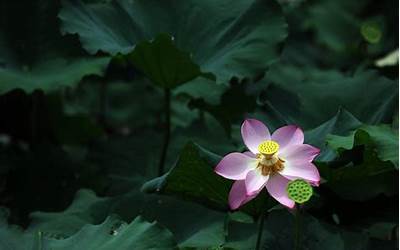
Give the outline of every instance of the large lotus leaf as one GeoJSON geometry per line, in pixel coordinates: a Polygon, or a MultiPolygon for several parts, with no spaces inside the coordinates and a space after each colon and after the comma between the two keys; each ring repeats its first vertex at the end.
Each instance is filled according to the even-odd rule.
{"type": "Polygon", "coordinates": [[[1,208],[0,213],[0,249],[9,250],[20,250],[33,249],[37,249],[37,239],[40,235],[40,233],[32,234],[24,234],[22,228],[12,225],[8,225],[7,222],[8,212],[5,208],[1,208]]]}
{"type": "Polygon", "coordinates": [[[40,89],[46,92],[49,92],[61,89],[67,87],[73,87],[80,82],[83,77],[89,75],[103,75],[110,59],[105,57],[101,58],[79,58],[67,60],[63,59],[57,59],[46,61],[40,64],[36,64],[31,68],[28,67],[20,69],[14,68],[2,68],[0,65],[0,95],[14,89],[21,89],[29,93],[30,93],[37,89],[40,89]]]}
{"type": "Polygon", "coordinates": [[[27,232],[33,232],[40,231],[49,236],[61,238],[67,238],[79,231],[81,227],[87,224],[100,224],[110,213],[117,214],[126,221],[130,221],[137,216],[140,215],[150,221],[155,220],[166,227],[172,232],[180,247],[210,247],[219,245],[223,243],[226,235],[224,231],[226,214],[213,211],[196,204],[182,201],[169,197],[154,195],[149,195],[136,191],[132,191],[126,194],[110,198],[103,198],[97,197],[91,190],[80,190],[77,194],[71,206],[62,212],[36,212],[31,214],[32,222],[27,232]]]}
{"type": "Polygon", "coordinates": [[[268,120],[276,120],[280,121],[280,125],[287,124],[297,124],[307,130],[315,127],[326,121],[335,115],[340,108],[344,108],[363,123],[372,124],[383,123],[381,122],[391,123],[394,115],[394,110],[397,105],[398,93],[398,86],[397,82],[381,76],[375,71],[357,71],[353,74],[348,75],[334,70],[320,70],[312,68],[287,64],[275,64],[267,74],[265,79],[267,86],[262,99],[267,114],[268,120]]]}
{"type": "Polygon", "coordinates": [[[228,82],[234,75],[240,78],[251,77],[264,71],[271,62],[277,59],[280,47],[287,34],[287,28],[279,5],[272,0],[232,1],[225,0],[221,1],[206,0],[200,1],[169,0],[165,1],[153,0],[117,0],[105,3],[99,3],[85,4],[80,1],[73,1],[69,0],[65,2],[59,16],[62,21],[62,32],[72,34],[78,34],[85,49],[90,53],[94,54],[100,50],[112,54],[122,53],[126,54],[132,51],[136,44],[145,40],[151,40],[161,33],[166,33],[172,36],[177,47],[192,54],[193,61],[198,64],[203,72],[210,72],[216,75],[218,82],[228,82]]]}
{"type": "Polygon", "coordinates": [[[152,42],[145,41],[138,43],[133,51],[128,55],[129,61],[133,63],[134,66],[145,74],[155,84],[166,89],[171,89],[194,79],[199,76],[207,76],[201,72],[199,66],[192,62],[190,55],[176,48],[173,42],[173,38],[166,34],[158,34],[152,42]]]}
{"type": "Polygon", "coordinates": [[[364,125],[347,136],[343,136],[331,135],[327,138],[328,145],[336,150],[349,150],[358,145],[367,145],[376,148],[377,156],[383,161],[389,161],[393,163],[398,168],[398,132],[391,129],[390,125],[380,125],[378,126],[364,125]]]}
{"type": "Polygon", "coordinates": [[[139,193],[137,194],[132,193],[127,195],[116,204],[113,205],[113,212],[127,216],[132,216],[133,211],[137,212],[147,219],[157,221],[169,229],[173,234],[180,247],[195,248],[206,248],[221,245],[225,240],[225,230],[226,214],[221,212],[211,210],[204,207],[199,204],[180,200],[172,197],[139,193]],[[131,199],[135,197],[142,197],[143,201],[139,207],[136,202],[140,202],[140,199],[131,199]]]}
{"type": "Polygon", "coordinates": [[[385,194],[387,196],[391,196],[396,195],[397,192],[395,187],[398,186],[398,180],[397,178],[398,172],[394,169],[392,164],[383,162],[375,159],[374,160],[370,160],[362,164],[345,166],[337,169],[333,169],[323,165],[319,165],[319,169],[322,177],[327,181],[326,185],[339,196],[347,200],[360,201],[365,201],[376,197],[381,194],[385,194]]]}
{"type": "Polygon", "coordinates": [[[139,217],[135,218],[132,222],[128,224],[118,219],[114,216],[110,216],[101,225],[86,225],[75,234],[69,237],[65,238],[59,236],[47,234],[41,231],[25,232],[19,229],[8,226],[5,222],[0,221],[0,243],[1,249],[7,250],[22,249],[20,250],[33,249],[73,250],[80,250],[84,249],[89,250],[108,250],[119,249],[123,250],[134,249],[140,249],[144,250],[151,249],[175,249],[176,247],[172,234],[167,230],[156,223],[157,222],[150,223],[139,217]]]}
{"type": "Polygon", "coordinates": [[[82,53],[82,49],[76,46],[78,41],[68,38],[62,37],[59,31],[57,17],[57,11],[59,3],[52,1],[41,1],[39,4],[24,0],[19,2],[2,2],[0,26],[0,95],[14,89],[21,89],[29,93],[36,89],[40,89],[46,92],[54,91],[66,87],[74,87],[85,75],[103,75],[110,59],[106,57],[88,57],[82,53]],[[19,8],[22,4],[24,8],[19,8]]]}
{"type": "Polygon", "coordinates": [[[350,132],[360,127],[362,123],[350,113],[346,110],[340,108],[335,116],[315,128],[305,131],[305,141],[310,144],[316,146],[321,149],[321,153],[316,160],[321,161],[328,161],[333,160],[336,156],[335,152],[331,148],[326,146],[326,137],[330,134],[342,135],[346,135],[350,132]]]}
{"type": "Polygon", "coordinates": [[[76,233],[86,224],[100,224],[107,216],[110,208],[110,198],[103,198],[97,197],[93,191],[87,190],[79,190],[76,194],[73,202],[67,209],[61,212],[34,212],[29,215],[32,221],[28,229],[29,232],[33,232],[40,231],[45,233],[50,236],[57,237],[66,238],[76,233]]]}
{"type": "Polygon", "coordinates": [[[42,245],[46,248],[57,250],[75,250],[87,249],[90,250],[106,250],[119,249],[123,250],[134,249],[140,249],[144,250],[149,249],[174,249],[176,245],[170,232],[154,222],[152,223],[147,222],[140,217],[138,217],[129,224],[123,222],[114,217],[108,217],[101,225],[87,225],[71,237],[64,239],[45,239],[42,245]]]}
{"type": "Polygon", "coordinates": [[[327,140],[328,146],[337,151],[343,159],[339,158],[340,168],[332,168],[325,164],[320,165],[321,174],[327,181],[327,186],[340,196],[346,199],[362,201],[373,198],[382,193],[390,196],[396,193],[395,187],[398,183],[396,166],[398,169],[398,133],[394,131],[387,125],[372,126],[370,125],[364,125],[346,136],[328,135],[327,140]],[[344,160],[349,157],[351,160],[344,160]],[[361,154],[361,157],[356,156],[361,154]]]}
{"type": "Polygon", "coordinates": [[[396,170],[392,163],[388,161],[384,162],[379,159],[374,149],[367,145],[362,153],[362,159],[359,163],[357,159],[355,159],[345,165],[338,168],[333,168],[325,164],[318,164],[321,175],[326,181],[326,186],[329,188],[342,198],[355,201],[365,201],[375,197],[381,194],[385,194],[387,196],[394,196],[397,192],[395,187],[398,186],[398,170],[396,170]]]}

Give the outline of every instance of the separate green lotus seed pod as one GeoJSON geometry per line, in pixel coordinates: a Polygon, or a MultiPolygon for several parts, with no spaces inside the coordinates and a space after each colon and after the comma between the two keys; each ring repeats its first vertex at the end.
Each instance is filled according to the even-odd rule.
{"type": "Polygon", "coordinates": [[[297,203],[301,204],[307,202],[311,197],[313,193],[313,189],[309,183],[301,179],[295,179],[297,180],[290,181],[287,186],[287,191],[288,197],[297,203]]]}
{"type": "Polygon", "coordinates": [[[379,43],[382,37],[382,32],[378,24],[373,22],[367,22],[361,25],[361,33],[365,40],[370,43],[373,44],[379,43]]]}

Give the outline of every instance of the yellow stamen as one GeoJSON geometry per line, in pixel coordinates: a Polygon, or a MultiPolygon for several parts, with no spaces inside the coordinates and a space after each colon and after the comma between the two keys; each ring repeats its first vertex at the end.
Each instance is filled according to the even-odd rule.
{"type": "Polygon", "coordinates": [[[258,150],[261,154],[268,155],[272,155],[279,151],[279,144],[276,142],[272,140],[268,140],[263,142],[258,146],[258,150]]]}
{"type": "Polygon", "coordinates": [[[258,155],[259,162],[257,168],[259,168],[261,171],[262,175],[266,176],[280,172],[284,169],[284,160],[277,158],[279,157],[274,157],[270,159],[265,159],[267,158],[263,155],[258,155]]]}

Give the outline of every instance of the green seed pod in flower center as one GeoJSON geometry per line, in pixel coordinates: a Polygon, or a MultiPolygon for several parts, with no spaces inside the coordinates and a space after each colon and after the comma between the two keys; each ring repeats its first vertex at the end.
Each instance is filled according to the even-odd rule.
{"type": "Polygon", "coordinates": [[[313,193],[313,189],[309,183],[301,179],[295,179],[297,180],[290,181],[287,186],[287,191],[288,197],[297,203],[301,204],[307,202],[311,197],[313,193]]]}

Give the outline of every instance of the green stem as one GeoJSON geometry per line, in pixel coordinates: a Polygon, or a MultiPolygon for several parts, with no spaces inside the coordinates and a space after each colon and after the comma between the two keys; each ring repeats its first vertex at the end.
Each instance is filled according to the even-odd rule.
{"type": "Polygon", "coordinates": [[[171,121],[171,94],[169,89],[165,89],[164,91],[164,95],[165,101],[164,99],[165,119],[165,126],[164,143],[162,149],[159,165],[158,174],[158,176],[162,176],[164,173],[164,167],[170,139],[171,121]]]}
{"type": "Polygon", "coordinates": [[[256,244],[256,248],[254,249],[259,250],[261,246],[261,242],[264,226],[264,220],[265,216],[264,213],[260,213],[262,214],[260,215],[258,225],[259,223],[258,232],[256,244]]]}
{"type": "Polygon", "coordinates": [[[300,250],[301,248],[300,243],[301,245],[301,214],[300,207],[297,203],[296,205],[295,214],[295,239],[294,237],[295,243],[294,241],[295,248],[293,249],[297,250],[300,250]]]}
{"type": "Polygon", "coordinates": [[[43,233],[40,231],[38,231],[38,248],[36,249],[41,250],[43,249],[42,244],[42,239],[43,233]]]}

